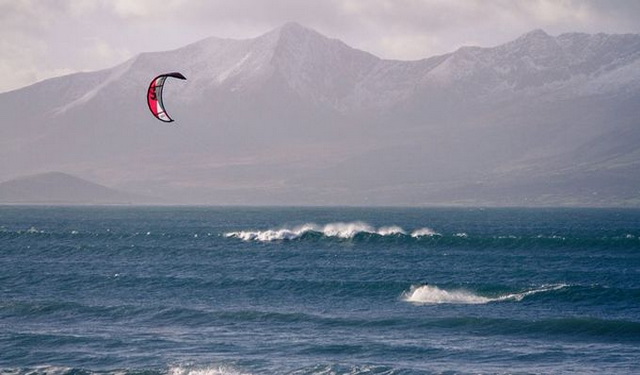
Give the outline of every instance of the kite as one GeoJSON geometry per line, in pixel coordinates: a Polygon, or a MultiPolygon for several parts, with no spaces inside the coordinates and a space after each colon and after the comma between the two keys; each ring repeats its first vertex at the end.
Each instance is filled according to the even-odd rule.
{"type": "Polygon", "coordinates": [[[166,112],[162,97],[164,84],[167,78],[171,77],[183,80],[186,80],[186,77],[180,73],[176,72],[172,72],[159,75],[151,81],[148,89],[147,98],[149,109],[156,118],[164,122],[172,122],[174,121],[166,112]]]}

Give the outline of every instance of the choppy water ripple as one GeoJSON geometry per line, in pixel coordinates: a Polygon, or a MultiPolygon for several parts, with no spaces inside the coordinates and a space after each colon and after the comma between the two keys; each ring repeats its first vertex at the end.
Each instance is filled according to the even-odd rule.
{"type": "Polygon", "coordinates": [[[0,207],[0,367],[3,375],[138,374],[189,375],[262,374],[538,374],[543,373],[634,374],[640,370],[640,210],[546,210],[389,209],[298,209],[200,208],[0,207]]]}

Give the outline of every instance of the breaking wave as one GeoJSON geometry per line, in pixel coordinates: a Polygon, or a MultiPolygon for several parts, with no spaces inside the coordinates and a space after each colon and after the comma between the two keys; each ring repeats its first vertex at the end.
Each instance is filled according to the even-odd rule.
{"type": "Polygon", "coordinates": [[[403,293],[402,298],[405,301],[417,304],[485,304],[493,302],[510,301],[521,301],[526,297],[535,294],[558,290],[567,287],[566,283],[557,285],[550,285],[528,290],[522,292],[505,294],[491,297],[480,295],[464,289],[458,289],[446,290],[433,285],[412,286],[408,292],[403,293]]]}
{"type": "Polygon", "coordinates": [[[255,241],[264,242],[301,239],[306,236],[320,236],[344,239],[352,239],[360,235],[370,235],[386,237],[396,236],[401,237],[414,237],[412,238],[439,236],[439,233],[430,228],[421,228],[408,232],[398,226],[394,225],[390,226],[375,227],[363,222],[358,221],[354,222],[339,222],[320,225],[310,223],[290,228],[270,229],[266,230],[246,231],[238,231],[225,233],[224,236],[228,238],[236,238],[246,241],[255,241]]]}

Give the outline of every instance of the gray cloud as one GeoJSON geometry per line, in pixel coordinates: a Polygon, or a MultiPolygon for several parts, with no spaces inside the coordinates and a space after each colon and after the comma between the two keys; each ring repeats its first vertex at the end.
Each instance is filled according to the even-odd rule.
{"type": "Polygon", "coordinates": [[[313,28],[328,36],[339,38],[354,47],[366,50],[384,58],[403,59],[417,59],[452,51],[463,45],[493,46],[510,40],[532,29],[541,28],[552,34],[575,31],[583,32],[640,33],[640,1],[557,0],[277,0],[124,0],[0,0],[0,68],[9,73],[0,85],[0,92],[20,87],[48,77],[76,71],[93,70],[110,67],[140,52],[175,48],[209,36],[240,38],[253,37],[289,21],[295,21],[313,28]]]}

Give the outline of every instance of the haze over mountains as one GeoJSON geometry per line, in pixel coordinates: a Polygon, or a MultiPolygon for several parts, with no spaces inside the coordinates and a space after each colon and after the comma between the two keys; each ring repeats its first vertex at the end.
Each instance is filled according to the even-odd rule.
{"type": "Polygon", "coordinates": [[[136,194],[163,197],[165,202],[187,204],[430,205],[434,204],[640,206],[640,35],[568,34],[553,37],[537,29],[509,43],[492,48],[464,47],[452,53],[416,61],[384,60],[292,22],[256,38],[244,40],[209,38],[173,51],[145,53],[111,69],[50,79],[0,96],[0,181],[37,173],[60,171],[136,194]],[[146,87],[156,74],[180,70],[188,81],[167,81],[164,98],[167,109],[176,122],[167,125],[152,118],[145,102],[146,87]]]}
{"type": "Polygon", "coordinates": [[[42,204],[65,205],[119,205],[136,203],[141,204],[162,204],[161,200],[122,192],[99,185],[73,176],[58,172],[50,172],[18,178],[0,183],[0,202],[11,204],[42,204]]]}

